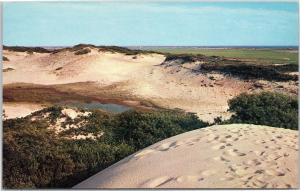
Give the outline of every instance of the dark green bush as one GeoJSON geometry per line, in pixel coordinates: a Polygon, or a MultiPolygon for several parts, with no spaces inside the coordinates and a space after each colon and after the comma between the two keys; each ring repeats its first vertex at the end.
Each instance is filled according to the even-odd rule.
{"type": "Polygon", "coordinates": [[[163,139],[182,133],[188,131],[203,127],[208,126],[208,124],[199,120],[194,114],[187,113],[176,111],[147,112],[143,113],[135,111],[127,111],[117,116],[116,121],[115,129],[114,129],[116,140],[120,140],[129,145],[132,146],[138,150],[148,146],[163,139]]]}
{"type": "Polygon", "coordinates": [[[284,94],[267,92],[263,92],[258,94],[242,94],[236,97],[229,101],[229,111],[236,113],[231,117],[229,124],[230,123],[244,123],[264,125],[287,128],[290,129],[298,129],[298,99],[284,94]]]}
{"type": "Polygon", "coordinates": [[[27,120],[8,120],[4,122],[3,145],[3,179],[4,187],[9,188],[33,188],[38,187],[40,188],[48,186],[50,187],[62,178],[71,174],[75,165],[70,158],[70,155],[63,150],[60,140],[55,137],[54,134],[46,129],[47,124],[41,121],[35,122],[30,122],[27,120]]]}

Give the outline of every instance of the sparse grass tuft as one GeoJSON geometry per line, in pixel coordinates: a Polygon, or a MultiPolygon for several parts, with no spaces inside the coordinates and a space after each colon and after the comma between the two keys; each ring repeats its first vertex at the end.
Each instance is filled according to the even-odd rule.
{"type": "Polygon", "coordinates": [[[7,57],[3,56],[3,61],[9,61],[9,59],[7,57]]]}
{"type": "Polygon", "coordinates": [[[90,53],[92,51],[88,48],[84,48],[84,49],[79,50],[74,53],[76,55],[81,55],[90,53]]]}
{"type": "Polygon", "coordinates": [[[2,72],[7,72],[15,70],[16,69],[10,68],[6,68],[2,70],[4,71],[2,72]]]}

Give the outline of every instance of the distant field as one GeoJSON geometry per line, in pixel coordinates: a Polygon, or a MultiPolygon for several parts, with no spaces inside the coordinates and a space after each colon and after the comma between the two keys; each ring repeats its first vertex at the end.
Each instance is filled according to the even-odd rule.
{"type": "Polygon", "coordinates": [[[266,49],[211,49],[189,48],[185,48],[181,47],[175,48],[164,48],[157,47],[153,48],[148,48],[148,50],[152,50],[166,53],[179,54],[203,54],[209,56],[221,56],[233,58],[247,59],[263,64],[285,64],[283,63],[297,64],[298,62],[298,51],[293,49],[293,50],[266,49]]]}

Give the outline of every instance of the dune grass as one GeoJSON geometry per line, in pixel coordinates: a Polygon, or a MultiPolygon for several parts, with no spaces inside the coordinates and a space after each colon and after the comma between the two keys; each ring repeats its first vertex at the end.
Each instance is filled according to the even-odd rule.
{"type": "Polygon", "coordinates": [[[151,50],[158,51],[163,53],[178,54],[202,54],[208,56],[221,56],[231,58],[246,59],[244,60],[254,61],[261,64],[298,64],[298,51],[294,50],[280,49],[212,49],[186,48],[162,48],[156,47],[158,48],[149,49],[151,50]]]}

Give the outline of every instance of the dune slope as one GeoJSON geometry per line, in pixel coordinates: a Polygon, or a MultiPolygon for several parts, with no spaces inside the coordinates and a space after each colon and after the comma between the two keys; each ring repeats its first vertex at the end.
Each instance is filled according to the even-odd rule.
{"type": "Polygon", "coordinates": [[[74,188],[292,188],[297,187],[298,171],[297,172],[298,148],[298,131],[265,126],[241,124],[233,124],[229,125],[218,125],[189,132],[163,140],[124,159],[84,181],[75,186],[74,188]]]}
{"type": "MultiPolygon", "coordinates": [[[[36,52],[22,52],[11,50],[4,50],[3,54],[10,61],[3,61],[3,83],[8,86],[14,83],[23,83],[45,85],[64,85],[64,90],[69,93],[78,93],[78,89],[84,89],[83,95],[87,96],[101,98],[105,97],[102,89],[107,89],[105,94],[111,98],[116,94],[120,98],[136,101],[139,100],[146,100],[151,102],[160,107],[172,109],[179,108],[189,112],[197,113],[199,118],[206,121],[213,122],[215,118],[221,116],[225,119],[229,118],[231,114],[227,112],[228,106],[227,101],[244,92],[251,92],[264,90],[286,92],[297,94],[298,90],[298,86],[296,81],[275,82],[263,80],[245,80],[215,71],[208,71],[198,65],[206,62],[206,67],[212,63],[223,62],[223,58],[215,57],[207,57],[195,58],[175,56],[169,58],[165,55],[151,52],[136,54],[130,50],[114,51],[89,45],[82,45],[67,49],[62,49],[49,53],[44,51],[36,52]],[[73,83],[81,83],[78,87],[74,88],[73,83]],[[103,93],[99,97],[99,92],[103,93]],[[93,83],[92,87],[88,86],[93,83]]],[[[227,59],[226,62],[234,62],[227,59]]]]}

